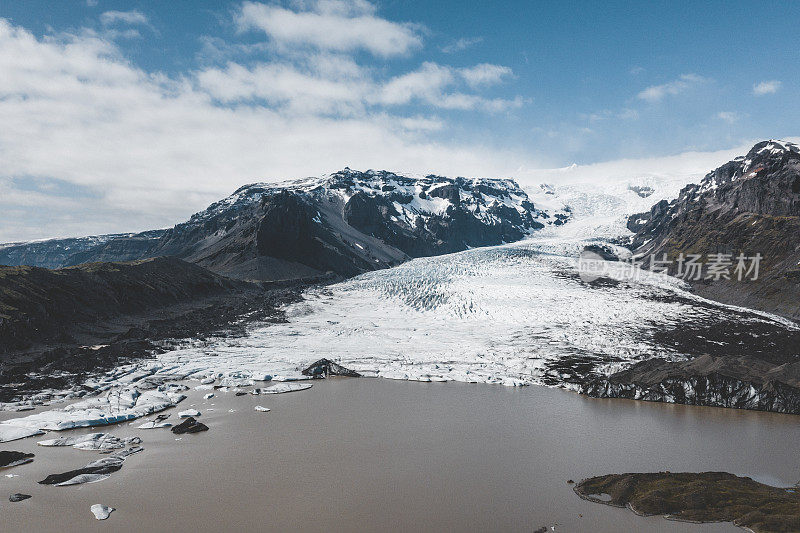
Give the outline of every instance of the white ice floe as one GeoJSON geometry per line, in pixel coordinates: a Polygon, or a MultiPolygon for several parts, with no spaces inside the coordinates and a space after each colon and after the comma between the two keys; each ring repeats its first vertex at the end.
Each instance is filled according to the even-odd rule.
{"type": "Polygon", "coordinates": [[[313,384],[307,383],[277,383],[277,384],[264,388],[257,388],[253,389],[252,394],[256,395],[263,394],[278,394],[305,390],[311,388],[313,384]]]}
{"type": "Polygon", "coordinates": [[[115,511],[115,508],[99,504],[93,504],[90,509],[93,514],[97,520],[104,520],[108,518],[113,511],[115,511]]]}
{"type": "Polygon", "coordinates": [[[89,434],[51,439],[36,442],[38,445],[48,447],[72,447],[77,449],[99,451],[121,449],[131,445],[140,444],[142,440],[138,437],[133,437],[122,439],[106,433],[91,433],[89,434]]]}
{"type": "Polygon", "coordinates": [[[214,393],[209,393],[205,395],[204,396],[203,398],[207,400],[213,398],[215,396],[214,393]]]}
{"type": "Polygon", "coordinates": [[[179,418],[183,418],[196,417],[201,416],[201,414],[198,410],[194,409],[187,409],[189,410],[182,411],[178,413],[179,418]]]}
{"type": "Polygon", "coordinates": [[[173,423],[166,422],[162,422],[148,421],[138,426],[138,429],[147,429],[166,428],[171,427],[173,423]]]}
{"type": "Polygon", "coordinates": [[[55,484],[54,486],[70,486],[84,484],[88,484],[97,482],[102,481],[110,477],[110,474],[80,474],[70,479],[60,483],[55,484]]]}
{"type": "Polygon", "coordinates": [[[5,423],[0,423],[0,443],[12,441],[25,438],[32,436],[44,434],[44,431],[39,430],[38,428],[20,427],[5,423]]]}
{"type": "Polygon", "coordinates": [[[268,412],[271,410],[268,408],[260,405],[256,405],[254,408],[255,411],[264,412],[268,412]]]}
{"type": "Polygon", "coordinates": [[[107,425],[142,417],[174,406],[186,396],[172,391],[147,390],[140,392],[136,386],[129,386],[112,389],[101,396],[85,399],[58,409],[42,412],[25,417],[7,420],[0,424],[0,441],[12,440],[43,433],[39,430],[51,430],[60,431],[74,428],[107,425]]]}

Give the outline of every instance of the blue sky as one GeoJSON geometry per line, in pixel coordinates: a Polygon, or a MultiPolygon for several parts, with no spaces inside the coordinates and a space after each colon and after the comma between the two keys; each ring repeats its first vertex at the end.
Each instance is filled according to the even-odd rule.
{"type": "Polygon", "coordinates": [[[647,160],[689,152],[713,152],[742,146],[759,139],[797,136],[800,42],[795,23],[800,10],[798,2],[441,2],[342,0],[309,0],[285,2],[120,2],[108,0],[49,2],[0,2],[0,118],[5,126],[0,134],[0,241],[61,235],[145,229],[172,224],[243,183],[320,174],[348,166],[356,168],[378,167],[410,172],[523,177],[533,169],[592,164],[630,158],[647,160]]]}

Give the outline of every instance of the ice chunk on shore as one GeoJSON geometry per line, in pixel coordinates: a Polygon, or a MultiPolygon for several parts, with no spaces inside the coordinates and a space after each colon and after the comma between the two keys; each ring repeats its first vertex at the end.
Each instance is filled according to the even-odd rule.
{"type": "Polygon", "coordinates": [[[115,511],[115,508],[99,504],[93,504],[90,509],[93,514],[97,520],[104,520],[108,518],[113,511],[115,511]]]}
{"type": "Polygon", "coordinates": [[[46,411],[20,418],[12,419],[0,423],[0,442],[41,434],[41,430],[54,430],[58,431],[76,428],[112,424],[149,415],[174,406],[186,397],[170,390],[149,390],[141,392],[135,387],[111,390],[102,396],[85,399],[60,409],[46,411]]]}

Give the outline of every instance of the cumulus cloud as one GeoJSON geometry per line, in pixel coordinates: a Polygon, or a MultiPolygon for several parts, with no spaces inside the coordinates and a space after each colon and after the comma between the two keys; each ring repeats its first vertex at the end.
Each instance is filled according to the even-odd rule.
{"type": "Polygon", "coordinates": [[[485,63],[462,69],[458,72],[471,87],[475,87],[495,84],[500,83],[503,79],[512,75],[512,71],[509,67],[485,63]]]}
{"type": "Polygon", "coordinates": [[[650,86],[638,93],[637,98],[650,102],[656,102],[661,101],[664,97],[677,95],[701,84],[707,81],[704,77],[694,74],[683,74],[677,79],[664,84],[650,86]]]}
{"type": "Polygon", "coordinates": [[[782,83],[777,80],[770,80],[768,81],[764,81],[754,84],[753,89],[753,94],[757,96],[761,96],[776,93],[781,87],[782,83]]]}
{"type": "MultiPolygon", "coordinates": [[[[415,101],[444,109],[476,109],[499,111],[523,104],[521,99],[492,99],[465,92],[466,82],[457,68],[427,62],[414,71],[388,78],[342,54],[317,50],[293,61],[284,57],[244,65],[233,62],[172,76],[144,71],[127,60],[117,45],[100,34],[84,31],[39,37],[0,18],[0,158],[0,203],[4,224],[0,226],[0,241],[145,229],[172,225],[245,183],[316,175],[344,168],[385,168],[413,173],[437,173],[454,175],[509,175],[522,163],[532,164],[528,155],[470,144],[437,143],[427,135],[447,127],[446,122],[418,107],[406,108],[408,101],[400,89],[411,92],[415,101]],[[31,179],[42,185],[31,193],[31,179]]],[[[315,8],[319,14],[365,12],[369,7],[353,7],[354,3],[318,2],[315,8]]]]}
{"type": "Polygon", "coordinates": [[[245,2],[237,14],[236,23],[241,31],[256,30],[265,33],[273,43],[279,46],[303,46],[332,51],[347,51],[364,50],[381,57],[403,55],[422,47],[422,38],[417,25],[393,22],[376,16],[374,4],[361,0],[347,1],[320,0],[303,5],[306,9],[294,10],[275,5],[252,2],[245,2]]]}

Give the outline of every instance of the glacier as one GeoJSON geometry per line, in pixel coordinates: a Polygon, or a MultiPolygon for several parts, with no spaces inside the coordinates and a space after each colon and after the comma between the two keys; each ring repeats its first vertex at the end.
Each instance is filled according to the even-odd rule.
{"type": "MultiPolygon", "coordinates": [[[[77,404],[0,423],[0,442],[41,430],[56,430],[109,423],[145,416],[175,405],[180,399],[175,381],[194,381],[194,389],[250,390],[257,395],[309,389],[311,383],[292,383],[310,378],[300,371],[316,360],[327,359],[366,376],[429,382],[456,381],[517,386],[537,384],[577,390],[589,379],[606,376],[646,359],[683,360],[701,355],[709,343],[734,353],[743,350],[741,336],[698,344],[673,342],[687,326],[725,332],[733,327],[745,337],[799,330],[796,324],[772,315],[715,303],[692,294],[681,280],[643,270],[631,277],[627,263],[609,262],[606,276],[591,283],[582,280],[576,262],[585,245],[599,242],[620,243],[631,234],[625,227],[627,215],[645,210],[657,200],[675,198],[685,180],[650,178],[599,184],[540,185],[527,190],[533,201],[549,212],[571,213],[571,222],[550,226],[519,242],[408,261],[391,269],[373,271],[337,284],[306,290],[303,300],[285,307],[286,323],[251,324],[245,336],[182,340],[167,352],[93,378],[85,387],[104,396],[80,400],[77,404]]],[[[51,391],[40,403],[75,396],[51,391]]]]}

